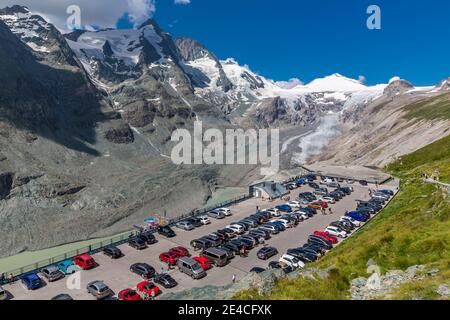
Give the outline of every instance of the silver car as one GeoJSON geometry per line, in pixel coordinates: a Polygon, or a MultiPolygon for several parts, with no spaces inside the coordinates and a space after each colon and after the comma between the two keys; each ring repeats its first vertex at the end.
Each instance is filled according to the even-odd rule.
{"type": "Polygon", "coordinates": [[[196,228],[194,226],[191,222],[187,221],[181,221],[176,224],[176,227],[183,230],[190,231],[196,228]]]}
{"type": "Polygon", "coordinates": [[[209,212],[208,211],[208,216],[216,219],[224,219],[226,217],[224,213],[220,211],[216,210],[214,210],[209,212]]]}
{"type": "Polygon", "coordinates": [[[89,283],[87,286],[87,292],[94,296],[97,300],[104,299],[110,297],[114,295],[113,291],[105,284],[101,281],[96,281],[89,283]]]}
{"type": "Polygon", "coordinates": [[[57,266],[50,266],[43,268],[41,271],[44,277],[50,282],[56,281],[65,277],[64,273],[62,271],[61,272],[57,266]]]}

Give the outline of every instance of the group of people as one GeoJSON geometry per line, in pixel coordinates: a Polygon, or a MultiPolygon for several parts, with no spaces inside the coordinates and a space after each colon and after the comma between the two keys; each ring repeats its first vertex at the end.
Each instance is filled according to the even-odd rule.
{"type": "MultiPolygon", "coordinates": [[[[327,211],[323,206],[321,209],[323,215],[327,215],[327,211]]],[[[333,214],[333,211],[331,207],[329,207],[328,210],[328,214],[333,214]]]]}
{"type": "Polygon", "coordinates": [[[5,273],[2,273],[0,276],[0,285],[4,284],[13,283],[14,281],[14,277],[12,273],[9,273],[7,277],[5,273]]]}

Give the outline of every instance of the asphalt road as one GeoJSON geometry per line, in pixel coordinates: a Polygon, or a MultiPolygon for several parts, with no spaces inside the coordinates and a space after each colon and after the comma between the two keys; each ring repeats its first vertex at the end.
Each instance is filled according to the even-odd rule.
{"type": "MultiPolygon", "coordinates": [[[[86,288],[87,283],[96,280],[103,280],[116,294],[124,288],[134,288],[142,280],[136,275],[130,272],[129,268],[133,263],[144,262],[153,266],[158,273],[162,270],[167,271],[167,266],[159,261],[159,254],[166,251],[175,246],[183,246],[189,249],[192,254],[196,255],[190,246],[190,241],[222,228],[255,212],[257,206],[262,209],[269,208],[285,202],[280,200],[269,202],[258,199],[251,199],[230,207],[234,215],[223,220],[212,220],[211,224],[188,232],[176,229],[177,236],[172,239],[166,239],[161,236],[157,235],[159,242],[142,251],[137,251],[125,244],[119,247],[125,256],[117,260],[112,260],[100,253],[93,256],[99,266],[92,270],[80,272],[79,289],[68,289],[67,284],[68,277],[52,283],[48,283],[43,287],[34,291],[28,291],[18,282],[4,287],[11,295],[13,299],[30,300],[46,300],[62,293],[70,294],[76,300],[94,300],[92,296],[87,293],[86,288]]],[[[247,274],[252,267],[262,267],[266,268],[269,262],[276,260],[290,248],[301,246],[306,242],[309,235],[318,230],[323,230],[330,223],[337,220],[347,211],[353,211],[356,207],[355,199],[365,200],[369,198],[368,187],[364,187],[358,184],[354,184],[354,192],[337,203],[331,206],[334,213],[330,215],[318,214],[314,217],[302,222],[295,228],[289,229],[273,237],[266,244],[277,248],[280,254],[267,261],[257,259],[256,254],[261,246],[252,250],[247,258],[235,257],[227,266],[220,268],[215,267],[207,272],[207,277],[199,280],[194,280],[174,269],[169,272],[179,285],[172,289],[161,288],[163,292],[175,292],[196,287],[211,285],[219,286],[229,284],[234,274],[238,280],[247,274]]],[[[304,186],[291,192],[291,199],[297,196],[299,192],[311,191],[310,187],[304,186]]],[[[395,191],[395,186],[387,187],[395,191]]],[[[77,282],[72,280],[72,287],[77,282]]]]}

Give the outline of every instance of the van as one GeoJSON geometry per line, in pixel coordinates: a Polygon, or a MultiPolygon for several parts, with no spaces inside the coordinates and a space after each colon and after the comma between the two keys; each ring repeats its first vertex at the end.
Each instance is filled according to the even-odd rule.
{"type": "Polygon", "coordinates": [[[225,251],[215,248],[209,248],[204,251],[201,255],[208,259],[212,261],[214,265],[218,267],[222,267],[226,265],[228,263],[228,259],[227,254],[225,251]]]}
{"type": "Polygon", "coordinates": [[[191,258],[187,257],[183,257],[178,260],[177,265],[180,271],[181,272],[186,274],[190,276],[190,277],[194,279],[198,279],[202,278],[206,276],[206,273],[199,263],[191,258]]]}

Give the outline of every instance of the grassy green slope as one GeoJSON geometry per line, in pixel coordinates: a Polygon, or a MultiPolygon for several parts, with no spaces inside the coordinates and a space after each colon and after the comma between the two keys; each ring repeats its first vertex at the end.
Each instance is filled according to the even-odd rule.
{"type": "Polygon", "coordinates": [[[401,191],[388,207],[361,230],[338,247],[330,252],[320,261],[312,265],[322,268],[332,267],[333,271],[328,279],[318,280],[305,279],[285,280],[280,281],[270,296],[261,297],[253,290],[243,292],[236,297],[240,299],[349,299],[349,281],[360,276],[368,277],[366,271],[368,259],[374,259],[383,271],[406,268],[418,264],[424,264],[432,268],[437,268],[442,271],[435,278],[429,278],[402,286],[394,291],[392,297],[405,299],[414,297],[418,294],[429,299],[437,298],[435,291],[438,285],[444,283],[450,284],[450,195],[433,185],[422,182],[420,177],[423,172],[431,174],[436,168],[440,169],[441,177],[447,179],[450,175],[450,136],[449,136],[399,160],[386,168],[389,172],[402,179],[401,191]]]}
{"type": "Polygon", "coordinates": [[[403,108],[406,112],[405,117],[408,119],[424,119],[429,120],[444,119],[450,119],[450,93],[446,93],[435,97],[419,101],[412,104],[408,105],[403,108]]]}

